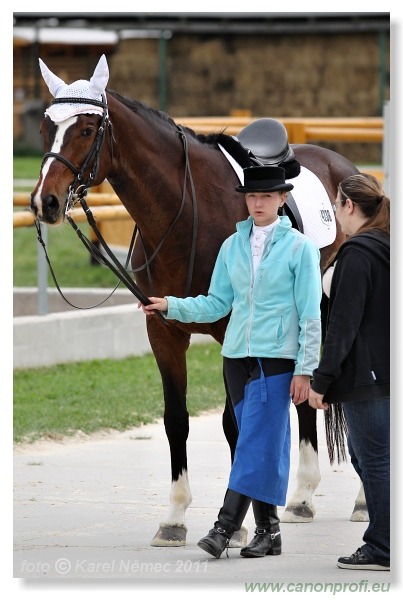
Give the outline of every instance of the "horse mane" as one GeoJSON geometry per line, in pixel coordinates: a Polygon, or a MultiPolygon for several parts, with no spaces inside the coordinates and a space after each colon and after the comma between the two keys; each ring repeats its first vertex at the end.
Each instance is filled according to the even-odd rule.
{"type": "MultiPolygon", "coordinates": [[[[223,129],[220,133],[202,134],[196,134],[194,130],[185,126],[181,126],[186,133],[203,144],[209,145],[218,150],[218,143],[239,163],[242,168],[248,167],[252,164],[247,150],[232,136],[225,134],[223,129]]],[[[166,113],[153,108],[141,101],[132,99],[124,96],[112,90],[108,89],[108,93],[132,111],[136,113],[141,112],[146,112],[154,118],[170,123],[173,127],[177,127],[175,121],[166,113]]]]}

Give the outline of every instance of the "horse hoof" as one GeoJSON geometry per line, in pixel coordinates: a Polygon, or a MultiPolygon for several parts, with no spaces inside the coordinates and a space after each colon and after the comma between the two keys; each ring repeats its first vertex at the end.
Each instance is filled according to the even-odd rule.
{"type": "Polygon", "coordinates": [[[246,546],[247,545],[248,529],[242,526],[239,530],[235,532],[229,542],[228,547],[231,548],[241,548],[246,546]]]}
{"type": "Polygon", "coordinates": [[[355,506],[349,521],[358,522],[369,522],[369,517],[366,505],[362,506],[355,506]]]}
{"type": "Polygon", "coordinates": [[[310,507],[305,504],[292,507],[287,507],[283,514],[281,518],[281,522],[286,523],[308,523],[313,521],[314,517],[314,511],[310,507]]]}
{"type": "Polygon", "coordinates": [[[186,542],[187,528],[183,526],[160,526],[160,527],[157,533],[154,537],[151,542],[151,546],[164,547],[172,547],[185,546],[186,542]]]}

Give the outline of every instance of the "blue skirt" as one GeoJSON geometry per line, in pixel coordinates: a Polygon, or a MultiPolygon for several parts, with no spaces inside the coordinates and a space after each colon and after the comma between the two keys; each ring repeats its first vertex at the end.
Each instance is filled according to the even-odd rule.
{"type": "Polygon", "coordinates": [[[232,490],[257,500],[276,505],[285,505],[288,485],[290,464],[290,385],[293,375],[294,361],[274,359],[230,359],[224,358],[224,370],[227,390],[230,394],[239,433],[228,486],[232,490]],[[248,376],[245,381],[246,372],[248,376]]]}

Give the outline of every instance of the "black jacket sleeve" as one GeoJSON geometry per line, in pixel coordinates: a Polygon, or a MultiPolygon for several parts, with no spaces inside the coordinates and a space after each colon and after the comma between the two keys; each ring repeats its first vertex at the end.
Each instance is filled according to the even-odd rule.
{"type": "Polygon", "coordinates": [[[329,386],[340,377],[343,362],[347,359],[357,336],[365,311],[367,299],[371,293],[372,282],[371,275],[371,266],[369,258],[359,247],[352,246],[345,249],[338,258],[332,279],[327,328],[320,364],[313,374],[312,389],[318,393],[325,394],[329,386]]]}

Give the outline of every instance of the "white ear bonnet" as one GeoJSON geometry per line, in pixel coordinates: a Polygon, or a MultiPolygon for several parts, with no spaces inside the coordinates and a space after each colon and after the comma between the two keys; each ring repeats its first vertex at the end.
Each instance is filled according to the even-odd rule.
{"type": "MultiPolygon", "coordinates": [[[[61,79],[52,73],[40,58],[39,61],[42,75],[51,93],[54,98],[87,98],[92,100],[103,101],[102,94],[104,94],[109,77],[109,71],[105,55],[102,55],[96,67],[93,75],[89,81],[84,80],[80,80],[68,85],[61,79]]],[[[45,112],[51,119],[55,123],[61,122],[70,117],[84,113],[103,114],[103,108],[96,105],[70,102],[51,105],[45,112]]]]}

